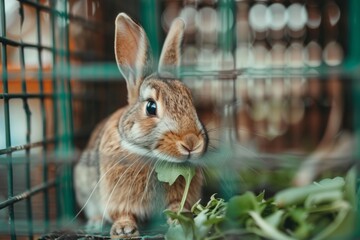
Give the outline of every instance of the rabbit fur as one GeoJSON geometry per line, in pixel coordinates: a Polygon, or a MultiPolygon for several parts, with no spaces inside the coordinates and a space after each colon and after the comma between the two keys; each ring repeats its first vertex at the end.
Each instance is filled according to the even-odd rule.
{"type": "MultiPolygon", "coordinates": [[[[138,236],[138,222],[147,218],[155,212],[160,212],[166,208],[178,210],[185,185],[185,180],[179,177],[172,186],[158,181],[154,172],[154,163],[161,161],[167,161],[180,163],[188,161],[200,161],[200,157],[206,152],[208,141],[207,132],[197,115],[189,89],[180,81],[176,79],[178,68],[180,64],[180,47],[185,25],[181,19],[175,19],[166,38],[159,61],[158,71],[153,71],[153,65],[148,40],[143,29],[124,13],[120,13],[115,20],[115,53],[117,64],[127,83],[128,105],[118,110],[98,125],[93,132],[88,144],[74,170],[74,178],[76,197],[80,206],[84,206],[84,211],[89,224],[99,224],[103,218],[112,223],[110,234],[121,237],[138,236]],[[147,112],[149,101],[156,104],[156,115],[152,115],[147,112]]],[[[201,169],[197,168],[195,176],[192,180],[185,206],[188,210],[200,197],[203,178],[201,169]]]]}

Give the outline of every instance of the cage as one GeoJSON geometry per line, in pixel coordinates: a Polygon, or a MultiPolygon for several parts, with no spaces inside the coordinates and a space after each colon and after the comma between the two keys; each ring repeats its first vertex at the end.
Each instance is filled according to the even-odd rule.
{"type": "MultiPolygon", "coordinates": [[[[268,197],[291,185],[306,185],[323,177],[343,176],[350,167],[356,164],[359,153],[356,147],[358,137],[360,93],[358,83],[360,56],[358,38],[360,2],[353,0],[292,1],[208,0],[116,1],[98,0],[0,0],[1,54],[0,113],[0,239],[69,238],[109,238],[107,233],[94,235],[78,232],[73,234],[53,233],[58,230],[84,227],[74,195],[73,182],[73,167],[96,124],[115,110],[126,104],[126,85],[116,65],[113,52],[114,20],[118,12],[125,12],[143,26],[149,39],[154,58],[158,59],[163,41],[173,19],[179,15],[186,23],[183,45],[181,79],[192,91],[199,116],[209,130],[210,147],[207,159],[207,183],[202,193],[205,200],[215,193],[224,199],[249,191],[260,193],[264,190],[268,197]]],[[[354,227],[345,237],[355,239],[360,236],[359,230],[354,227]]],[[[347,224],[355,226],[359,224],[359,213],[347,224]]],[[[150,230],[150,237],[163,238],[156,230],[150,230]]]]}

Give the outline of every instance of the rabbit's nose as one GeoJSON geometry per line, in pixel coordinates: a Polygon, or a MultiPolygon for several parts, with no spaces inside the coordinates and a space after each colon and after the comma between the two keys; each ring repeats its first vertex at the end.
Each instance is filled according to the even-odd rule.
{"type": "Polygon", "coordinates": [[[201,153],[203,150],[204,143],[203,139],[200,138],[194,134],[190,133],[190,134],[185,135],[179,143],[179,150],[181,154],[186,155],[190,155],[196,153],[201,153]]]}

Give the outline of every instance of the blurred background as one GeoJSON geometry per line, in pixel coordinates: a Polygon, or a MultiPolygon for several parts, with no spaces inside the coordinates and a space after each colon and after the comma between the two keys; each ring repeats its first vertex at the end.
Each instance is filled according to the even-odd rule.
{"type": "Polygon", "coordinates": [[[72,188],[72,167],[85,145],[94,126],[116,109],[126,104],[126,85],[116,66],[113,49],[114,19],[119,12],[125,12],[143,26],[148,35],[155,59],[159,58],[162,44],[173,19],[180,16],[186,23],[182,52],[182,80],[191,88],[199,115],[209,131],[210,149],[205,159],[206,165],[207,184],[204,190],[204,199],[216,192],[224,198],[249,190],[261,192],[264,188],[269,196],[280,189],[293,185],[307,185],[321,176],[335,176],[343,173],[354,163],[357,155],[355,141],[359,123],[357,106],[360,99],[358,84],[360,58],[359,35],[360,24],[357,16],[360,6],[357,0],[272,0],[170,0],[154,1],[142,0],[126,1],[90,0],[0,0],[1,49],[0,116],[0,238],[17,237],[32,238],[66,225],[77,211],[72,188]]]}

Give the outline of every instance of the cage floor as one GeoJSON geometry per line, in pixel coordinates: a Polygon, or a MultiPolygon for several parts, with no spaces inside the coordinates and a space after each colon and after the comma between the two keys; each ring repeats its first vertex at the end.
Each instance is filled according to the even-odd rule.
{"type": "MultiPolygon", "coordinates": [[[[73,226],[71,230],[67,229],[64,229],[51,232],[47,234],[42,235],[39,239],[44,240],[50,240],[54,239],[61,240],[69,240],[84,239],[93,240],[114,239],[118,239],[115,237],[111,237],[109,234],[111,225],[105,224],[103,229],[95,232],[96,231],[86,230],[85,225],[77,225],[79,226],[74,228],[73,226]]],[[[140,223],[139,230],[141,235],[138,237],[133,237],[129,239],[152,239],[157,240],[164,239],[165,234],[169,225],[165,224],[158,224],[150,226],[142,225],[145,223],[140,223]]]]}
{"type": "MultiPolygon", "coordinates": [[[[97,240],[114,239],[113,237],[100,235],[98,234],[91,234],[83,232],[57,231],[42,236],[42,237],[38,239],[43,240],[50,240],[54,239],[61,240],[75,240],[79,239],[90,240],[97,240]]],[[[164,239],[164,235],[152,232],[153,233],[149,232],[137,237],[133,237],[129,239],[147,239],[160,240],[164,239]]]]}

